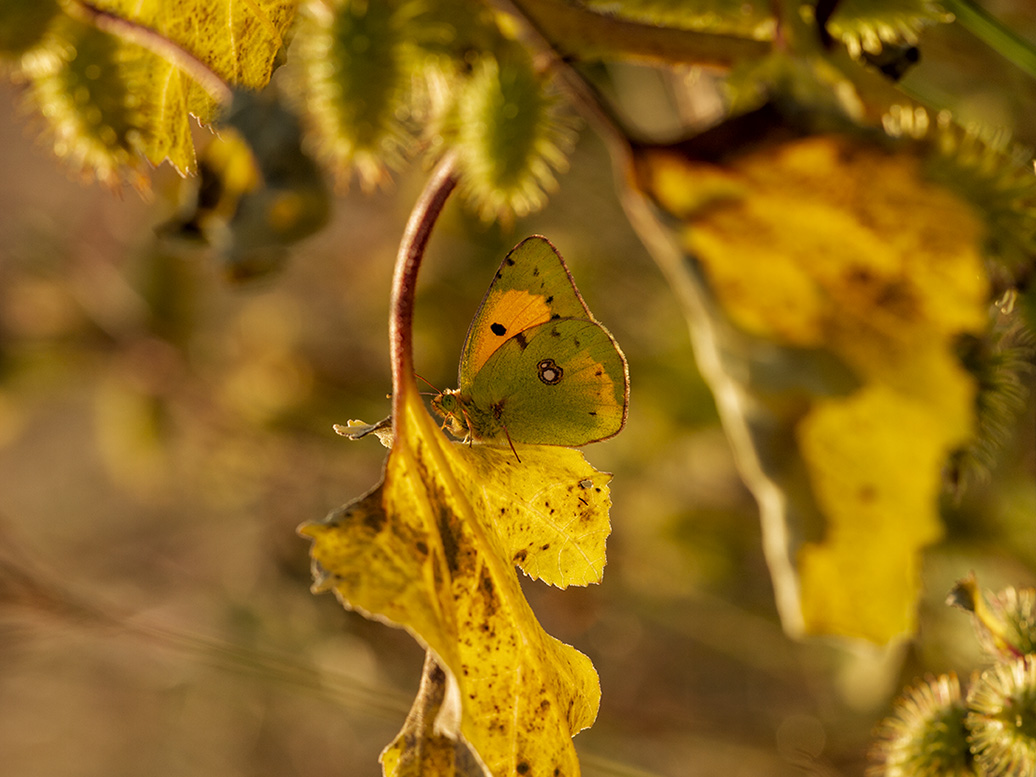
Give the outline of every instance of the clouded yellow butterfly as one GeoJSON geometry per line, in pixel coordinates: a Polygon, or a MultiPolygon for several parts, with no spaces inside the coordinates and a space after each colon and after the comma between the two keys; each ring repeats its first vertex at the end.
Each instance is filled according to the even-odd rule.
{"type": "Polygon", "coordinates": [[[443,416],[456,436],[485,441],[579,446],[611,437],[624,427],[628,403],[628,372],[625,357],[615,340],[587,309],[561,256],[547,239],[536,235],[523,241],[507,255],[496,274],[470,326],[459,366],[459,388],[442,392],[432,400],[432,407],[443,416]]]}

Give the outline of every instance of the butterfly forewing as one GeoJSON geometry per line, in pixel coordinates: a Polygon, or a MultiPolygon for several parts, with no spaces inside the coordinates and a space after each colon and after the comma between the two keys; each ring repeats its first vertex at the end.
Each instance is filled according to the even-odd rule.
{"type": "Polygon", "coordinates": [[[513,337],[531,328],[559,318],[592,318],[577,290],[565,264],[553,245],[543,237],[534,236],[524,240],[509,253],[502,263],[469,329],[460,363],[459,386],[463,393],[471,386],[476,375],[496,351],[513,337]]]}

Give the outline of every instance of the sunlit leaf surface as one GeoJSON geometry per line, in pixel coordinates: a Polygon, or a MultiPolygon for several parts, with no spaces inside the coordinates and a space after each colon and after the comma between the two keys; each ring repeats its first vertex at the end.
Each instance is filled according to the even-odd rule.
{"type": "Polygon", "coordinates": [[[769,558],[783,618],[789,630],[857,636],[881,642],[914,629],[921,549],[941,536],[938,501],[944,461],[972,433],[975,385],[954,354],[956,337],[985,327],[988,286],[980,252],[984,227],[970,206],[952,193],[925,180],[919,155],[838,134],[777,139],[715,163],[678,149],[645,150],[638,162],[643,183],[663,210],[678,218],[676,243],[696,261],[689,267],[712,301],[711,346],[719,350],[720,392],[734,392],[723,401],[745,469],[762,506],[769,558]]]}
{"type": "MultiPolygon", "coordinates": [[[[600,694],[596,672],[586,656],[544,633],[521,592],[514,565],[557,585],[584,584],[601,578],[608,525],[608,477],[588,466],[578,451],[556,447],[516,446],[521,462],[509,448],[448,442],[424,408],[413,386],[409,386],[382,483],[366,496],[332,513],[324,522],[305,524],[301,533],[311,538],[317,589],[333,590],[347,607],[407,629],[428,649],[456,686],[461,712],[451,723],[449,688],[435,730],[451,738],[464,737],[493,775],[550,774],[575,775],[580,770],[570,736],[594,722],[600,694]]],[[[416,757],[398,752],[398,743],[386,756],[387,766],[416,757]]]]}
{"type": "MultiPolygon", "coordinates": [[[[268,82],[278,53],[285,43],[283,37],[294,16],[297,4],[294,0],[224,0],[217,2],[201,0],[108,0],[97,6],[148,27],[181,46],[203,62],[228,83],[247,88],[260,88],[268,82]]],[[[134,55],[148,59],[135,88],[148,106],[145,112],[148,117],[140,149],[154,165],[167,158],[181,171],[194,169],[194,155],[188,123],[190,113],[206,125],[215,118],[220,106],[197,84],[166,60],[141,52],[134,55]]]]}
{"type": "Polygon", "coordinates": [[[19,68],[32,85],[33,100],[55,134],[55,151],[84,173],[111,185],[128,178],[138,187],[146,188],[139,157],[156,166],[167,160],[183,174],[195,172],[196,162],[190,116],[205,125],[215,121],[222,105],[176,62],[175,50],[195,59],[228,84],[256,90],[268,83],[298,3],[293,0],[225,0],[213,3],[202,0],[145,1],[127,0],[102,0],[90,14],[60,15],[52,21],[40,44],[22,59],[19,68]],[[89,20],[96,11],[109,15],[89,20]]]}

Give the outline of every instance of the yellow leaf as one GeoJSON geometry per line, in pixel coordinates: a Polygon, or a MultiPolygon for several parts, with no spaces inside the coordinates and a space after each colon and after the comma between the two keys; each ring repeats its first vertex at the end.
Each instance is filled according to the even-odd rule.
{"type": "Polygon", "coordinates": [[[296,11],[297,0],[99,0],[95,6],[73,5],[51,25],[43,42],[21,60],[23,75],[33,83],[33,99],[55,135],[55,151],[88,174],[110,185],[129,178],[139,189],[148,187],[140,157],[157,166],[167,159],[183,174],[195,172],[196,162],[189,115],[206,124],[213,122],[223,106],[179,66],[194,58],[229,84],[257,90],[268,83],[286,32],[296,11]]]}
{"type": "MultiPolygon", "coordinates": [[[[276,56],[284,44],[284,36],[296,12],[297,0],[106,0],[96,3],[98,7],[145,26],[183,47],[230,84],[255,89],[263,87],[269,80],[276,56]]],[[[220,107],[202,88],[172,64],[138,47],[137,51],[132,55],[140,58],[139,75],[132,87],[141,101],[146,121],[139,147],[149,161],[157,165],[167,158],[182,172],[194,171],[194,152],[187,115],[194,114],[204,125],[214,120],[220,107]]]]}
{"type": "Polygon", "coordinates": [[[925,401],[874,383],[847,397],[819,401],[798,426],[798,441],[818,503],[828,522],[823,541],[804,543],[798,558],[804,623],[809,632],[833,633],[882,641],[891,635],[912,633],[916,625],[915,609],[920,569],[918,550],[942,537],[942,526],[936,509],[942,484],[940,472],[951,450],[966,439],[971,398],[968,381],[960,373],[943,386],[948,393],[956,393],[956,413],[945,414],[925,401]]]}
{"type": "Polygon", "coordinates": [[[952,192],[926,179],[919,146],[881,144],[847,134],[813,134],[765,124],[773,115],[762,111],[735,119],[756,135],[744,148],[697,153],[693,140],[681,147],[642,150],[636,161],[639,184],[667,214],[678,217],[675,246],[695,261],[679,267],[696,331],[696,344],[748,481],[760,502],[768,555],[782,617],[789,632],[843,634],[883,642],[914,629],[921,549],[942,536],[937,504],[945,460],[973,434],[975,384],[955,355],[956,338],[985,328],[989,289],[981,253],[985,227],[972,208],[952,192]]]}
{"type": "MultiPolygon", "coordinates": [[[[334,590],[345,606],[408,630],[428,649],[458,690],[461,714],[455,724],[441,712],[436,715],[438,733],[468,742],[492,775],[552,774],[577,775],[580,769],[570,736],[594,722],[600,694],[597,676],[588,657],[544,633],[523,595],[513,564],[557,585],[582,584],[600,579],[608,530],[608,477],[590,467],[576,450],[546,446],[518,446],[521,464],[509,448],[448,442],[426,411],[412,382],[404,387],[403,414],[395,419],[395,435],[381,484],[366,496],[332,513],[324,522],[305,524],[300,531],[311,539],[317,590],[334,590]]],[[[392,747],[386,756],[386,773],[404,757],[392,747]]]]}
{"type": "Polygon", "coordinates": [[[472,503],[482,503],[485,513],[499,529],[506,556],[531,577],[562,588],[600,582],[605,564],[605,543],[610,530],[608,518],[610,503],[607,485],[612,475],[592,470],[578,450],[554,446],[517,446],[521,459],[520,464],[511,449],[489,445],[474,445],[455,450],[460,467],[469,471],[468,477],[459,483],[472,503]],[[537,473],[538,478],[530,479],[530,473],[537,473]]]}
{"type": "MultiPolygon", "coordinates": [[[[747,153],[729,167],[686,161],[670,154],[656,161],[660,204],[695,224],[685,234],[685,247],[702,262],[712,288],[730,317],[745,330],[789,345],[809,347],[834,343],[855,361],[873,359],[866,352],[856,353],[859,335],[879,341],[880,350],[936,332],[974,331],[985,325],[986,286],[980,252],[981,226],[973,211],[955,195],[924,180],[920,174],[921,160],[908,152],[890,153],[881,147],[858,144],[845,137],[828,135],[805,138],[747,153]]],[[[879,352],[876,367],[884,360],[879,352]]]]}

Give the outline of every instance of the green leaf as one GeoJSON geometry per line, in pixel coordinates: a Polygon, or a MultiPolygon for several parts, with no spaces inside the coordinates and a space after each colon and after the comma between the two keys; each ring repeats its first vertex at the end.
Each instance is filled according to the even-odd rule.
{"type": "MultiPolygon", "coordinates": [[[[642,61],[670,65],[674,63],[703,65],[726,68],[747,59],[763,56],[771,50],[771,42],[748,37],[753,33],[731,34],[663,26],[617,15],[592,10],[584,5],[562,0],[512,0],[512,5],[538,29],[544,33],[559,53],[588,61],[642,61]]],[[[749,15],[754,15],[756,6],[752,5],[749,15]]]]}
{"type": "Polygon", "coordinates": [[[613,15],[619,18],[666,27],[718,34],[736,35],[759,40],[772,40],[775,28],[772,3],[762,0],[624,0],[583,0],[582,5],[598,13],[613,15]]]}

